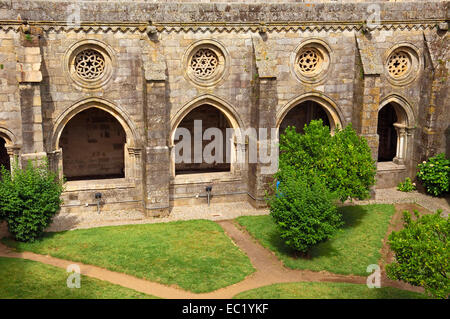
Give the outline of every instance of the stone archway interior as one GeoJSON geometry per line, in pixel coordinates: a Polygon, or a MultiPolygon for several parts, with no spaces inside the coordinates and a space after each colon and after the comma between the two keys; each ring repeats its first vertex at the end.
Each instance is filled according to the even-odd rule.
{"type": "Polygon", "coordinates": [[[394,124],[398,120],[394,106],[390,103],[382,108],[379,112],[378,116],[378,120],[377,133],[379,136],[378,161],[381,162],[392,161],[396,155],[397,147],[397,133],[394,124]]]}
{"type": "MultiPolygon", "coordinates": [[[[191,138],[191,158],[190,163],[183,162],[179,163],[177,160],[178,156],[182,156],[184,150],[180,150],[179,154],[175,154],[176,161],[175,168],[175,175],[182,174],[204,173],[217,172],[230,172],[231,166],[229,162],[227,163],[226,157],[227,149],[230,153],[230,147],[229,143],[226,143],[226,129],[231,127],[231,126],[225,115],[220,110],[213,106],[205,104],[194,109],[184,117],[178,126],[178,128],[184,128],[189,130],[191,138]],[[203,157],[202,163],[194,163],[194,120],[200,120],[202,124],[202,136],[208,128],[218,128],[222,133],[223,156],[221,162],[206,163],[203,157]]],[[[212,142],[212,140],[206,140],[202,138],[202,154],[205,146],[212,142]]],[[[182,138],[175,140],[174,143],[181,142],[182,138]]],[[[211,153],[215,156],[215,151],[211,153]]],[[[219,137],[213,137],[214,139],[219,137]]]]}
{"type": "Polygon", "coordinates": [[[299,133],[303,133],[305,124],[309,124],[313,120],[322,119],[324,125],[330,127],[330,121],[328,116],[326,112],[322,106],[318,103],[314,101],[305,101],[292,108],[285,116],[280,125],[280,134],[284,133],[285,129],[289,126],[294,126],[299,133]]]}
{"type": "Polygon", "coordinates": [[[107,112],[97,108],[90,108],[75,115],[66,125],[60,137],[59,145],[62,149],[63,157],[63,169],[64,175],[68,181],[74,180],[121,178],[125,177],[125,167],[124,152],[126,140],[126,133],[121,125],[114,116],[107,112]]]}
{"type": "Polygon", "coordinates": [[[1,137],[0,138],[0,167],[3,166],[7,169],[10,170],[10,158],[6,148],[6,140],[1,137]]]}

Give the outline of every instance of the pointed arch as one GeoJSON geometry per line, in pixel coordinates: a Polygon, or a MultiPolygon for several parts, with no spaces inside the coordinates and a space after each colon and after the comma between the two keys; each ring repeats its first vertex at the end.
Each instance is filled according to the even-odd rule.
{"type": "Polygon", "coordinates": [[[382,99],[378,109],[377,117],[377,133],[379,137],[378,146],[378,161],[391,161],[396,164],[406,164],[411,157],[411,153],[413,148],[413,134],[416,118],[410,103],[406,99],[399,95],[395,94],[391,94],[382,99]],[[385,107],[389,107],[389,110],[393,110],[396,113],[390,115],[381,111],[386,110],[385,107]],[[390,145],[392,149],[388,149],[390,145]]]}
{"type": "Polygon", "coordinates": [[[75,116],[83,111],[93,108],[99,109],[110,114],[120,125],[125,132],[126,141],[124,146],[125,166],[125,179],[129,181],[140,177],[137,173],[137,167],[139,164],[139,158],[141,144],[137,129],[133,122],[125,111],[118,106],[106,100],[98,98],[87,98],[76,103],[64,111],[55,121],[53,133],[51,139],[51,146],[52,150],[49,154],[51,158],[51,164],[53,168],[58,170],[62,176],[64,170],[63,165],[63,157],[62,150],[59,144],[62,132],[66,126],[75,116]]]}
{"type": "Polygon", "coordinates": [[[401,96],[397,94],[391,94],[382,99],[378,109],[378,113],[382,108],[388,104],[391,104],[394,108],[396,112],[398,122],[404,125],[409,128],[412,128],[415,124],[415,115],[410,103],[406,99],[401,96]]]}
{"type": "Polygon", "coordinates": [[[97,98],[89,98],[80,101],[65,110],[56,120],[53,133],[51,146],[53,150],[57,150],[59,147],[59,141],[63,130],[66,124],[76,115],[81,112],[90,108],[97,108],[107,112],[117,119],[122,126],[126,133],[127,143],[128,147],[136,147],[140,144],[136,128],[129,116],[121,108],[106,100],[97,98]]]}
{"type": "Polygon", "coordinates": [[[319,92],[311,92],[303,94],[292,99],[281,108],[277,113],[276,118],[276,127],[279,128],[285,117],[290,110],[302,103],[308,101],[312,101],[318,103],[324,109],[327,114],[330,124],[330,129],[333,130],[339,125],[342,129],[344,123],[343,118],[343,114],[332,99],[319,92]]]}
{"type": "MultiPolygon", "coordinates": [[[[187,103],[179,110],[175,114],[171,119],[171,127],[169,144],[171,151],[171,176],[176,177],[175,160],[175,146],[174,139],[176,130],[185,117],[198,107],[205,105],[207,105],[220,111],[223,115],[228,123],[230,128],[234,129],[235,135],[240,135],[243,124],[235,108],[231,104],[220,98],[209,94],[200,96],[187,103]]],[[[230,160],[231,160],[229,169],[231,174],[236,174],[240,171],[238,162],[236,163],[235,159],[240,157],[243,151],[240,146],[239,148],[234,142],[230,141],[230,160]]]]}
{"type": "Polygon", "coordinates": [[[4,139],[7,147],[11,147],[15,145],[17,140],[16,139],[15,135],[9,130],[5,128],[1,127],[0,128],[0,137],[4,139]]]}
{"type": "Polygon", "coordinates": [[[200,96],[191,101],[187,103],[179,110],[176,113],[171,119],[170,146],[173,146],[175,130],[179,125],[185,116],[193,110],[198,107],[202,105],[207,104],[212,106],[220,110],[225,116],[229,122],[233,129],[239,129],[244,127],[242,121],[241,121],[237,111],[235,109],[231,104],[220,98],[209,94],[204,95],[200,96]]]}

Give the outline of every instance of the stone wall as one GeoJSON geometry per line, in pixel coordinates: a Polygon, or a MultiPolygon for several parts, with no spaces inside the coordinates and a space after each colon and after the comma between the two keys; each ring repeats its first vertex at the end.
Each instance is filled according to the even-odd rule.
{"type": "MultiPolygon", "coordinates": [[[[226,118],[230,126],[244,129],[277,127],[291,110],[303,102],[312,101],[320,105],[327,114],[331,126],[352,124],[359,133],[367,139],[376,160],[378,153],[378,112],[385,104],[394,103],[398,113],[402,147],[392,164],[379,168],[377,187],[390,187],[406,176],[413,177],[417,163],[439,152],[449,152],[448,53],[448,1],[379,1],[381,23],[371,29],[366,23],[372,1],[291,1],[251,2],[182,1],[175,3],[164,1],[84,1],[74,8],[67,1],[36,1],[0,0],[0,137],[5,140],[8,156],[20,156],[22,161],[49,156],[51,167],[70,175],[64,168],[69,156],[87,167],[93,150],[81,149],[66,151],[64,130],[80,112],[94,107],[109,113],[122,127],[125,136],[123,150],[124,177],[108,180],[93,180],[67,183],[63,212],[96,211],[95,193],[102,192],[102,207],[107,211],[139,210],[150,216],[168,214],[171,205],[204,203],[206,186],[213,186],[214,200],[249,200],[256,206],[264,205],[264,194],[271,177],[263,163],[232,163],[229,172],[176,176],[172,151],[174,130],[188,113],[205,103],[217,108],[226,118]],[[101,53],[105,62],[102,75],[96,81],[83,78],[76,69],[77,55],[85,49],[94,49],[101,53]],[[191,57],[199,47],[216,51],[218,72],[207,80],[198,79],[190,70],[191,57]],[[388,73],[387,62],[397,47],[411,53],[412,72],[402,80],[395,80],[388,73]],[[298,58],[303,49],[310,47],[321,58],[318,72],[310,75],[299,72],[298,58]],[[67,19],[79,8],[81,21],[67,19]]],[[[242,153],[249,149],[251,141],[233,143],[233,151],[242,153]]],[[[102,158],[118,163],[119,157],[113,150],[102,158]]],[[[267,140],[260,136],[256,143],[261,148],[267,140]]],[[[99,142],[98,152],[107,146],[99,142]]]]}

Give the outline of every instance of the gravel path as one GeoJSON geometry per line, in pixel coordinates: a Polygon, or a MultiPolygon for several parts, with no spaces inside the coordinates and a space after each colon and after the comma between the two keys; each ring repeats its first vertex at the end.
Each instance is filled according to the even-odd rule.
{"type": "MultiPolygon", "coordinates": [[[[53,223],[46,231],[60,231],[65,230],[109,226],[131,224],[142,224],[166,222],[181,220],[202,219],[206,219],[215,221],[235,219],[240,216],[251,215],[263,215],[269,213],[268,209],[256,209],[247,202],[235,202],[233,203],[215,203],[208,207],[206,204],[193,206],[183,206],[173,207],[169,216],[160,218],[146,218],[142,212],[134,211],[113,212],[89,213],[83,212],[81,207],[79,214],[60,214],[55,217],[53,223]]],[[[394,188],[389,189],[377,189],[375,198],[369,200],[361,201],[345,202],[344,205],[359,205],[379,203],[386,203],[390,204],[403,203],[415,203],[431,211],[435,211],[438,209],[443,209],[443,214],[447,216],[450,211],[450,197],[444,198],[435,198],[416,191],[407,193],[398,191],[394,188]]]]}

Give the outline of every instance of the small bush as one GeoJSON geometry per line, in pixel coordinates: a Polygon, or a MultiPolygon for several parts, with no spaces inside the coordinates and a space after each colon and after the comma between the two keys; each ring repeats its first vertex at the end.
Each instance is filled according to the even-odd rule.
{"type": "Polygon", "coordinates": [[[291,172],[284,171],[283,176],[278,176],[281,178],[278,189],[269,199],[270,213],[274,219],[280,230],[281,236],[289,247],[297,251],[305,253],[310,247],[331,237],[343,223],[334,203],[335,196],[327,188],[321,179],[314,176],[308,176],[292,170],[291,172]]]}
{"type": "Polygon", "coordinates": [[[297,133],[294,127],[288,127],[280,137],[280,147],[279,170],[281,171],[286,167],[291,167],[302,171],[306,174],[314,174],[323,179],[330,192],[336,193],[341,201],[353,198],[364,199],[369,197],[371,187],[375,182],[376,167],[371,155],[371,151],[365,139],[357,135],[351,124],[343,129],[336,128],[335,135],[331,135],[328,127],[323,125],[322,120],[314,120],[304,127],[304,134],[297,133]]]}
{"type": "Polygon", "coordinates": [[[12,174],[4,168],[1,168],[0,195],[0,218],[7,221],[9,232],[19,241],[33,241],[42,235],[43,232],[50,224],[54,215],[58,212],[62,203],[60,198],[63,188],[63,181],[59,180],[57,174],[49,169],[46,161],[42,163],[33,163],[29,161],[26,169],[19,169],[17,161],[13,166],[12,174]]]}
{"type": "Polygon", "coordinates": [[[444,152],[434,157],[429,158],[429,160],[422,163],[418,165],[418,169],[417,176],[424,186],[427,192],[428,193],[434,196],[439,196],[450,191],[450,160],[446,158],[444,152]]]}
{"type": "Polygon", "coordinates": [[[397,187],[398,190],[404,192],[410,192],[416,190],[416,185],[412,181],[410,178],[406,178],[405,181],[406,182],[400,182],[397,187]]]}
{"type": "Polygon", "coordinates": [[[405,228],[397,232],[393,232],[389,237],[389,244],[395,255],[395,261],[386,267],[388,277],[394,280],[402,280],[416,286],[424,287],[426,292],[431,295],[438,298],[448,298],[450,291],[450,281],[449,277],[450,271],[450,224],[448,218],[441,217],[439,210],[436,214],[419,216],[417,211],[413,212],[417,218],[414,222],[409,212],[405,211],[403,217],[405,228]]]}

